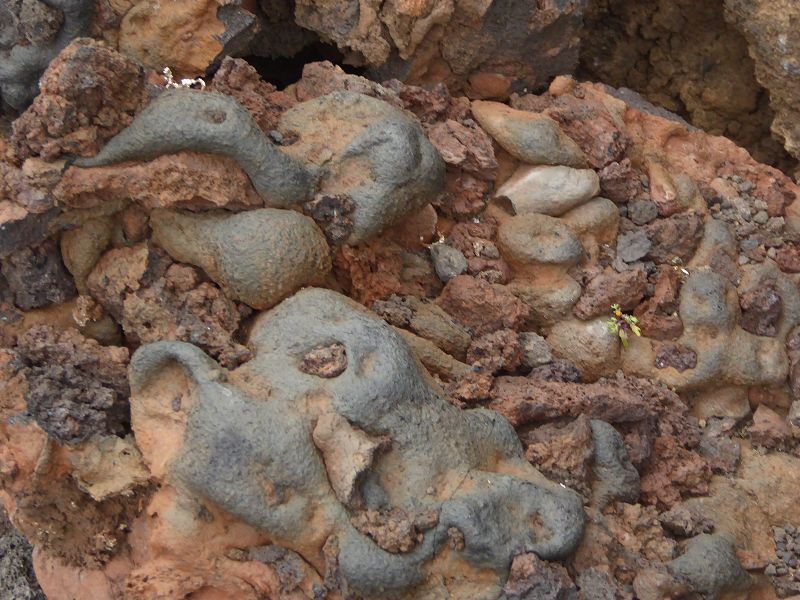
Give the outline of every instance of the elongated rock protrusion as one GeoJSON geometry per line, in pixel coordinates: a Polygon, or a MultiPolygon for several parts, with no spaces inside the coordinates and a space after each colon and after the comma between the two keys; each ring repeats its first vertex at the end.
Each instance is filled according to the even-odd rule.
{"type": "Polygon", "coordinates": [[[276,149],[245,108],[232,98],[221,94],[187,89],[175,89],[164,92],[142,111],[126,129],[110,140],[96,157],[75,159],[73,165],[80,167],[104,166],[125,161],[154,159],[164,154],[187,150],[227,156],[237,161],[249,176],[255,188],[269,206],[286,207],[308,200],[313,193],[314,177],[311,171],[300,162],[276,149]]]}

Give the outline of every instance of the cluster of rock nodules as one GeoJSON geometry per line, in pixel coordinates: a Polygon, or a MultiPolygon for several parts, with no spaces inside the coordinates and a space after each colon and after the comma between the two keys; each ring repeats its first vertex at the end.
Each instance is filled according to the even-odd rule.
{"type": "Polygon", "coordinates": [[[283,91],[272,88],[244,61],[227,58],[206,91],[157,87],[153,74],[95,41],[79,40],[67,47],[45,72],[39,96],[0,142],[1,295],[0,404],[0,482],[11,519],[33,544],[36,573],[49,597],[144,598],[213,594],[239,598],[477,598],[649,598],[768,594],[781,576],[770,527],[800,521],[794,502],[800,440],[800,243],[796,184],[730,143],[627,105],[597,86],[559,77],[543,95],[514,95],[507,105],[452,96],[445,87],[371,82],[323,62],[305,66],[303,79],[283,91]],[[613,303],[639,319],[642,335],[623,345],[607,324],[613,303]],[[75,90],[85,63],[109,74],[83,101],[75,90]]]}
{"type": "MultiPolygon", "coordinates": [[[[659,1],[640,6],[625,0],[601,0],[535,4],[519,0],[495,0],[468,7],[449,0],[424,3],[401,1],[384,5],[347,0],[328,2],[305,0],[293,3],[208,0],[179,0],[164,4],[152,1],[10,0],[0,10],[0,99],[21,111],[38,93],[37,80],[52,58],[77,36],[93,35],[147,68],[159,71],[169,65],[177,79],[214,73],[226,56],[290,57],[324,43],[339,48],[344,62],[364,68],[378,80],[394,77],[415,85],[442,82],[475,98],[506,100],[514,92],[543,89],[553,76],[581,70],[595,79],[638,91],[663,108],[687,114],[694,126],[730,137],[762,160],[792,169],[799,154],[798,139],[797,35],[793,25],[799,11],[793,0],[768,1],[719,0],[713,3],[659,1]]],[[[628,89],[620,94],[634,104],[643,100],[628,89]]]]}

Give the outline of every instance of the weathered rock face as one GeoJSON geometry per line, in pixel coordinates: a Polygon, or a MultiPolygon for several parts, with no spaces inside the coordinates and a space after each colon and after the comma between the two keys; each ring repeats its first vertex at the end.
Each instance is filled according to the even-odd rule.
{"type": "Polygon", "coordinates": [[[791,129],[778,106],[789,106],[787,99],[799,93],[791,91],[791,75],[778,64],[785,55],[774,45],[780,30],[787,34],[786,49],[790,51],[788,16],[795,8],[787,5],[785,10],[771,3],[727,2],[658,1],[596,0],[589,3],[585,16],[585,34],[582,40],[581,67],[591,78],[614,86],[631,88],[659,106],[684,116],[694,125],[717,135],[726,135],[753,153],[760,161],[791,167],[791,161],[782,149],[784,136],[789,153],[795,154],[782,132],[791,129]],[[774,139],[770,132],[771,127],[779,139],[774,139]]]}
{"type": "Polygon", "coordinates": [[[796,158],[800,158],[800,132],[797,122],[800,111],[800,89],[797,78],[799,67],[798,50],[800,43],[797,28],[792,25],[800,13],[800,9],[794,2],[745,2],[734,0],[725,0],[724,4],[726,17],[741,31],[747,41],[749,54],[755,65],[755,77],[769,92],[770,106],[775,115],[770,128],[784,144],[788,152],[796,158]]]}
{"type": "MultiPolygon", "coordinates": [[[[539,94],[542,73],[574,58],[573,29],[585,7],[582,2],[393,3],[117,2],[98,2],[92,31],[106,41],[74,40],[47,68],[34,104],[0,132],[0,495],[12,522],[33,545],[32,562],[48,598],[293,598],[640,598],[691,597],[770,598],[796,590],[796,457],[800,455],[800,260],[800,191],[793,181],[727,140],[709,135],[627,92],[559,76],[539,94]],[[222,56],[239,52],[292,54],[316,36],[301,20],[374,75],[382,69],[402,77],[381,84],[327,62],[306,64],[300,80],[280,91],[245,60],[222,56]],[[162,61],[185,73],[221,65],[207,85],[164,81],[162,61]]],[[[2,44],[28,48],[51,38],[65,25],[55,3],[15,0],[0,30],[2,44]]],[[[656,2],[655,48],[690,9],[656,2]]],[[[699,120],[710,101],[678,73],[662,91],[679,90],[699,120]]],[[[710,82],[731,66],[724,61],[693,82],[710,82]]],[[[677,51],[676,69],[695,59],[677,51]]]]}

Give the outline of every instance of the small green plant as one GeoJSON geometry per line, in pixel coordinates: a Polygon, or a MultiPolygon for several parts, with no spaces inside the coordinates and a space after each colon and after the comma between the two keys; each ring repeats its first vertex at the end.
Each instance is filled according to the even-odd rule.
{"type": "Polygon", "coordinates": [[[621,309],[619,304],[614,304],[611,306],[612,316],[607,323],[608,329],[613,333],[617,334],[625,348],[629,343],[629,336],[631,333],[637,337],[641,336],[641,331],[638,325],[638,319],[631,315],[624,314],[621,309]]]}

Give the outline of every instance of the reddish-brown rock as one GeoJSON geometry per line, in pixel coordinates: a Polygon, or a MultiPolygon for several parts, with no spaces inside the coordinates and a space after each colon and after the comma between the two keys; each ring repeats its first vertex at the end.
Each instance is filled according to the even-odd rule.
{"type": "Polygon", "coordinates": [[[462,275],[449,280],[438,299],[438,304],[458,322],[473,331],[475,335],[481,335],[502,329],[519,329],[528,316],[528,307],[504,286],[466,275],[462,275]]]}
{"type": "Polygon", "coordinates": [[[572,383],[527,377],[498,377],[492,392],[492,401],[489,407],[504,415],[515,427],[534,422],[569,416],[575,418],[582,414],[612,423],[628,423],[645,420],[656,415],[664,417],[663,427],[670,423],[682,429],[688,410],[676,394],[663,387],[644,380],[620,376],[589,384],[572,383]]]}
{"type": "Polygon", "coordinates": [[[264,81],[253,66],[244,60],[227,56],[222,62],[213,79],[209,88],[214,91],[231,96],[249,111],[258,125],[264,132],[268,133],[275,129],[282,113],[296,104],[297,100],[290,94],[284,91],[279,91],[271,84],[264,81]]]}
{"type": "Polygon", "coordinates": [[[512,97],[511,102],[513,107],[525,110],[542,111],[559,123],[565,134],[577,143],[585,154],[591,167],[600,169],[614,162],[623,161],[625,153],[632,141],[618,115],[611,111],[604,95],[593,89],[583,89],[580,98],[574,94],[574,88],[568,87],[570,93],[562,93],[562,81],[558,78],[551,84],[550,92],[539,97],[531,96],[512,97]]]}
{"type": "Polygon", "coordinates": [[[772,450],[791,450],[800,440],[800,435],[795,435],[796,428],[791,427],[787,420],[765,405],[761,403],[753,414],[753,423],[748,429],[751,441],[756,446],[772,450]]]}
{"type": "Polygon", "coordinates": [[[512,563],[508,580],[503,589],[503,598],[510,600],[526,600],[534,598],[544,600],[565,600],[574,596],[576,588],[565,567],[559,563],[543,561],[533,553],[524,553],[516,556],[512,563]]]}
{"type": "Polygon", "coordinates": [[[659,340],[668,340],[677,339],[683,333],[683,325],[680,317],[677,313],[680,287],[682,282],[680,269],[666,266],[659,269],[655,283],[653,295],[635,308],[634,314],[639,320],[639,324],[643,336],[659,340]]]}
{"type": "Polygon", "coordinates": [[[342,246],[334,256],[334,272],[352,296],[369,307],[375,300],[387,299],[393,294],[404,296],[410,295],[422,298],[435,296],[441,288],[441,284],[428,257],[422,254],[406,252],[395,242],[380,240],[374,240],[356,247],[342,246]]]}
{"type": "Polygon", "coordinates": [[[628,157],[618,162],[612,162],[602,168],[599,172],[601,194],[618,204],[626,204],[635,201],[645,194],[645,190],[641,180],[641,175],[634,170],[628,157]]]}
{"type": "Polygon", "coordinates": [[[582,413],[577,419],[562,427],[555,424],[545,424],[523,435],[522,439],[526,447],[525,457],[549,478],[564,484],[580,492],[586,497],[590,497],[591,465],[594,449],[589,418],[582,413]]]}
{"type": "Polygon", "coordinates": [[[143,72],[137,64],[98,42],[89,39],[81,38],[70,45],[52,62],[40,80],[40,93],[21,117],[14,122],[11,140],[20,157],[40,156],[48,161],[62,154],[89,156],[96,154],[105,142],[131,123],[134,115],[146,102],[143,72]]]}
{"type": "Polygon", "coordinates": [[[681,213],[668,218],[658,219],[644,226],[646,233],[652,244],[651,248],[648,254],[649,258],[659,264],[669,264],[677,258],[686,261],[691,257],[698,246],[703,234],[703,220],[701,216],[695,213],[681,213]]]}
{"type": "Polygon", "coordinates": [[[516,331],[508,329],[502,329],[484,335],[473,340],[468,350],[466,358],[468,363],[478,370],[494,374],[501,371],[512,372],[521,365],[523,349],[516,331]]]}
{"type": "Polygon", "coordinates": [[[450,169],[459,170],[486,181],[493,181],[497,174],[498,165],[495,157],[491,138],[476,124],[468,127],[457,121],[449,119],[438,123],[428,128],[427,133],[429,139],[450,169]]]}
{"type": "Polygon", "coordinates": [[[493,240],[496,238],[497,228],[496,221],[492,218],[488,218],[480,223],[457,223],[450,232],[447,238],[447,243],[462,252],[467,259],[468,273],[483,278],[492,283],[508,283],[513,277],[512,269],[502,256],[493,240]]]}
{"type": "Polygon", "coordinates": [[[110,250],[98,262],[88,279],[89,290],[107,312],[120,322],[128,342],[136,345],[163,340],[176,340],[189,341],[204,349],[222,364],[232,367],[248,359],[251,355],[248,349],[233,339],[243,317],[249,313],[249,309],[239,306],[222,293],[214,283],[202,282],[199,273],[194,267],[172,263],[169,259],[149,248],[144,243],[136,246],[110,250]]]}
{"type": "Polygon", "coordinates": [[[579,318],[586,320],[602,315],[610,313],[612,304],[619,304],[622,310],[627,311],[631,310],[637,306],[645,294],[647,283],[647,276],[645,271],[641,269],[633,269],[619,273],[609,268],[590,280],[583,290],[581,297],[573,309],[573,313],[579,318]]]}
{"type": "Polygon", "coordinates": [[[175,154],[166,155],[144,163],[123,163],[119,165],[86,169],[80,168],[69,168],[54,191],[55,197],[64,205],[74,208],[87,208],[115,201],[131,199],[147,210],[158,208],[180,208],[192,210],[203,210],[213,208],[225,208],[231,210],[260,207],[264,203],[253,187],[246,173],[230,158],[186,151],[175,154]]]}
{"type": "Polygon", "coordinates": [[[767,284],[747,292],[740,296],[739,301],[742,312],[740,323],[742,328],[756,335],[774,337],[777,332],[778,322],[782,314],[783,307],[782,300],[774,284],[767,284]]]}
{"type": "Polygon", "coordinates": [[[643,502],[669,509],[686,496],[707,494],[712,473],[708,463],[698,454],[683,447],[681,442],[672,436],[660,436],[655,439],[652,453],[648,462],[641,474],[641,497],[643,502]]]}

